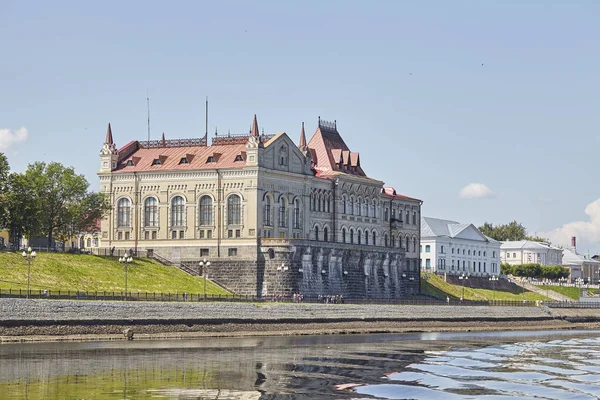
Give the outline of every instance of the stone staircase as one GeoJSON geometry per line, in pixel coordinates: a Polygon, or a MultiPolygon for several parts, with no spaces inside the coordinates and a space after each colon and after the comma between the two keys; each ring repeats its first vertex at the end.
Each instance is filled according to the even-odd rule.
{"type": "Polygon", "coordinates": [[[184,263],[180,263],[178,264],[171,261],[155,253],[154,252],[150,258],[164,265],[168,266],[172,266],[176,267],[185,272],[193,276],[201,276],[201,268],[194,268],[191,266],[184,263]]]}
{"type": "Polygon", "coordinates": [[[550,298],[550,299],[563,302],[566,301],[570,302],[574,300],[569,297],[550,290],[542,289],[526,281],[520,280],[514,280],[513,278],[512,282],[521,287],[525,289],[539,294],[550,298]]]}

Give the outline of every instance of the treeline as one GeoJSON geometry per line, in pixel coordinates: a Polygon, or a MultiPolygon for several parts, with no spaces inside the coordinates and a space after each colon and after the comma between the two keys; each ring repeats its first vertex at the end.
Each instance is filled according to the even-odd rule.
{"type": "Polygon", "coordinates": [[[549,242],[549,240],[541,237],[527,235],[527,231],[523,224],[513,220],[512,222],[505,224],[494,225],[490,223],[486,222],[481,226],[478,229],[485,235],[499,241],[511,241],[528,240],[542,242],[549,242]]]}
{"type": "Polygon", "coordinates": [[[54,162],[48,164],[41,162],[30,164],[24,173],[11,172],[6,156],[0,152],[0,228],[8,230],[10,243],[19,244],[22,238],[44,237],[48,238],[48,247],[52,246],[53,238],[66,241],[76,233],[91,231],[95,228],[97,220],[111,209],[108,200],[103,194],[88,191],[89,184],[83,175],[77,175],[73,168],[54,162]]]}
{"type": "Polygon", "coordinates": [[[501,263],[501,274],[533,278],[554,280],[568,277],[570,273],[568,270],[560,266],[543,266],[539,264],[532,264],[512,265],[505,263],[501,263]]]}

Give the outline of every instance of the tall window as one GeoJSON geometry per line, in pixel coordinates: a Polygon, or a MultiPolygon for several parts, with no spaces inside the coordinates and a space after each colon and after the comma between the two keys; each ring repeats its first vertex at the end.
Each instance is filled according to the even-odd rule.
{"type": "Polygon", "coordinates": [[[406,251],[409,251],[409,238],[407,235],[405,242],[406,240],[406,251]]]}
{"type": "Polygon", "coordinates": [[[297,198],[294,202],[294,206],[293,223],[293,227],[296,229],[300,229],[300,202],[297,198]]]}
{"type": "Polygon", "coordinates": [[[377,209],[375,200],[373,200],[372,207],[372,217],[377,218],[377,209]]]}
{"type": "Polygon", "coordinates": [[[359,199],[361,198],[357,199],[356,206],[356,212],[357,210],[356,214],[359,216],[361,216],[361,209],[362,205],[361,203],[361,199],[359,199]]]}
{"type": "Polygon", "coordinates": [[[384,221],[388,221],[389,217],[388,219],[388,208],[385,208],[384,213],[384,221]]]}
{"type": "Polygon", "coordinates": [[[369,243],[369,232],[367,231],[365,231],[365,244],[368,245],[369,243]]]}
{"type": "Polygon", "coordinates": [[[369,216],[369,212],[367,200],[365,200],[364,207],[364,216],[367,217],[369,216]]]}
{"type": "Polygon", "coordinates": [[[171,218],[171,226],[184,226],[184,211],[185,209],[184,200],[181,196],[177,196],[172,199],[171,218]]]}
{"type": "Polygon", "coordinates": [[[201,226],[208,226],[212,225],[212,217],[213,213],[212,206],[212,198],[207,195],[201,197],[200,202],[200,222],[199,220],[201,226]]]}
{"type": "Polygon", "coordinates": [[[144,209],[144,223],[146,227],[156,227],[158,224],[157,199],[153,197],[150,197],[145,200],[144,209]]]}
{"type": "Polygon", "coordinates": [[[376,233],[374,230],[372,233],[372,241],[373,245],[376,245],[377,241],[376,243],[376,233]]]}
{"type": "Polygon", "coordinates": [[[345,243],[346,243],[346,229],[344,228],[342,228],[342,242],[345,243]]]}
{"type": "Polygon", "coordinates": [[[285,198],[282,196],[279,201],[279,227],[283,228],[287,227],[287,213],[285,201],[285,198]]]}
{"type": "Polygon", "coordinates": [[[315,226],[314,230],[315,240],[319,241],[319,230],[318,226],[315,226]]]}
{"type": "Polygon", "coordinates": [[[416,212],[413,212],[413,217],[412,224],[415,225],[417,224],[416,215],[417,215],[416,212]]]}
{"type": "Polygon", "coordinates": [[[343,197],[342,198],[342,213],[345,214],[346,214],[346,200],[345,196],[343,197]]]}
{"type": "Polygon", "coordinates": [[[328,240],[328,228],[326,227],[324,227],[323,234],[323,239],[326,243],[328,240]]]}
{"type": "Polygon", "coordinates": [[[413,237],[413,252],[416,252],[417,246],[417,241],[415,237],[413,237]]]}
{"type": "Polygon", "coordinates": [[[352,228],[350,230],[350,243],[353,244],[354,242],[353,243],[354,236],[354,232],[352,228]]]}
{"type": "Polygon", "coordinates": [[[118,203],[118,219],[117,223],[118,227],[131,227],[131,204],[130,200],[126,198],[121,198],[118,203]]]}
{"type": "Polygon", "coordinates": [[[362,245],[361,240],[361,233],[360,229],[357,233],[358,244],[360,245],[361,243],[362,245]]]}
{"type": "Polygon", "coordinates": [[[314,211],[320,211],[318,212],[322,211],[322,207],[321,196],[320,193],[317,197],[317,209],[314,211]]]}
{"type": "Polygon", "coordinates": [[[410,222],[410,213],[407,209],[406,214],[406,224],[409,224],[410,222]]]}
{"type": "Polygon", "coordinates": [[[328,198],[327,201],[326,206],[327,204],[327,212],[330,213],[331,211],[330,206],[331,208],[331,198],[328,198]]]}
{"type": "Polygon", "coordinates": [[[269,196],[268,195],[265,199],[264,212],[263,219],[264,225],[268,226],[272,226],[271,219],[271,200],[269,196]]]}
{"type": "Polygon", "coordinates": [[[428,253],[430,252],[430,245],[426,245],[425,248],[425,252],[428,253]]]}
{"type": "Polygon", "coordinates": [[[392,234],[391,239],[391,247],[395,247],[396,238],[395,234],[392,234]]]}
{"type": "Polygon", "coordinates": [[[228,216],[227,221],[228,225],[241,225],[241,198],[237,195],[231,195],[227,201],[227,214],[228,216]]]}
{"type": "Polygon", "coordinates": [[[349,212],[350,215],[354,215],[354,198],[352,197],[350,197],[349,212]]]}
{"type": "Polygon", "coordinates": [[[388,247],[388,236],[386,233],[384,236],[384,246],[387,247],[388,247]]]}

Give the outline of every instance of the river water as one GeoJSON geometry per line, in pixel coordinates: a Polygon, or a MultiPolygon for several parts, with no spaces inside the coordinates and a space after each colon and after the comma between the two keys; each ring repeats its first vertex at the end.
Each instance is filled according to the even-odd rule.
{"type": "Polygon", "coordinates": [[[600,331],[524,331],[520,332],[448,333],[272,337],[153,341],[22,344],[0,344],[0,399],[316,399],[350,399],[369,398],[392,399],[600,399],[600,331]]]}

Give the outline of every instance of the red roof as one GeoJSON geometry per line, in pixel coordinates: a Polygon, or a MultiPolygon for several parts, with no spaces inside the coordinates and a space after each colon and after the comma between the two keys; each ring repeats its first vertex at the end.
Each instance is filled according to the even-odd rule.
{"type": "Polygon", "coordinates": [[[397,192],[396,191],[393,187],[384,187],[382,190],[383,194],[384,194],[390,197],[401,199],[419,201],[419,202],[422,200],[395,193],[397,192]]]}
{"type": "Polygon", "coordinates": [[[360,164],[360,159],[358,153],[351,152],[334,125],[324,122],[322,125],[320,120],[319,126],[308,143],[313,159],[314,167],[318,175],[325,175],[335,171],[365,177],[366,175],[360,164]]]}
{"type": "MultiPolygon", "coordinates": [[[[124,158],[120,159],[116,169],[112,171],[117,173],[182,170],[194,170],[224,168],[237,168],[244,167],[246,163],[246,151],[245,144],[236,144],[205,146],[160,147],[156,148],[140,148],[138,141],[132,143],[137,144],[137,149],[130,153],[124,158]]],[[[120,150],[127,150],[131,143],[120,150]]]]}

